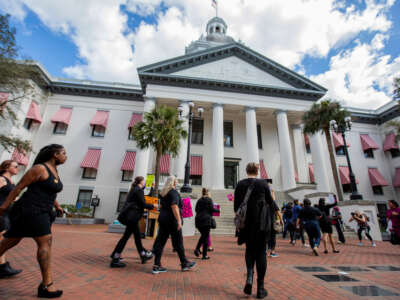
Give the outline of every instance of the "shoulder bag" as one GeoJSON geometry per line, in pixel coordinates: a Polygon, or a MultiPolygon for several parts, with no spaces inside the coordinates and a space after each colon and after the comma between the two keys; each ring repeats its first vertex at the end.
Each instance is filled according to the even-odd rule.
{"type": "Polygon", "coordinates": [[[243,229],[245,226],[246,217],[247,211],[247,207],[248,201],[252,192],[254,188],[254,181],[248,188],[243,201],[240,205],[236,213],[234,220],[235,225],[237,230],[243,229]]]}

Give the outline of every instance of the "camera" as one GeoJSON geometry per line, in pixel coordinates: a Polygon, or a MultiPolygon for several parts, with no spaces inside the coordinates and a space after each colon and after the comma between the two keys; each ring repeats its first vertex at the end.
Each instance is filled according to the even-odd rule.
{"type": "Polygon", "coordinates": [[[350,215],[355,216],[355,213],[353,212],[350,213],[352,214],[350,215]]]}

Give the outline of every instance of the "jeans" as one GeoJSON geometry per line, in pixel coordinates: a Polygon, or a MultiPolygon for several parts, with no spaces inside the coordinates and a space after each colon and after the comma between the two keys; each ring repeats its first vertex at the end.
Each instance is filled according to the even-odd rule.
{"type": "Polygon", "coordinates": [[[211,227],[208,226],[204,227],[198,228],[201,234],[201,236],[198,241],[196,248],[196,250],[200,250],[201,246],[203,246],[203,257],[206,257],[207,255],[208,248],[208,244],[210,232],[210,228],[211,227]]]}
{"type": "Polygon", "coordinates": [[[374,241],[373,240],[369,233],[370,231],[370,227],[368,226],[366,227],[359,227],[357,232],[359,240],[360,240],[361,243],[362,239],[362,233],[365,229],[365,234],[370,241],[374,241]]]}
{"type": "Polygon", "coordinates": [[[341,243],[345,243],[345,237],[342,230],[341,224],[338,222],[336,222],[335,225],[338,235],[338,238],[341,243]]]}
{"type": "Polygon", "coordinates": [[[306,231],[309,238],[311,248],[318,247],[320,243],[321,235],[320,228],[318,222],[319,221],[306,221],[304,224],[304,228],[306,231]]]}
{"type": "Polygon", "coordinates": [[[182,230],[177,231],[176,225],[172,224],[167,224],[159,223],[159,230],[155,241],[153,247],[153,252],[155,256],[155,260],[154,264],[161,267],[161,261],[162,253],[169,236],[171,236],[172,242],[173,247],[176,251],[182,264],[186,263],[187,261],[185,254],[185,251],[183,243],[183,239],[182,230]]]}
{"type": "Polygon", "coordinates": [[[126,226],[125,231],[122,237],[117,244],[111,256],[112,256],[113,258],[116,253],[121,254],[125,247],[127,242],[132,234],[133,234],[136,247],[139,253],[140,257],[143,250],[144,252],[144,250],[141,239],[141,235],[138,222],[134,224],[130,224],[126,226]]]}

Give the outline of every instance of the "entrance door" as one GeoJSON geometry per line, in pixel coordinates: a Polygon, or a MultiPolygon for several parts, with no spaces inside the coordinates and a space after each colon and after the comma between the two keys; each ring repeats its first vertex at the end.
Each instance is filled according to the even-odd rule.
{"type": "Polygon", "coordinates": [[[225,161],[224,164],[224,178],[225,188],[228,189],[232,189],[236,188],[237,183],[238,179],[238,172],[239,162],[231,161],[225,161]]]}

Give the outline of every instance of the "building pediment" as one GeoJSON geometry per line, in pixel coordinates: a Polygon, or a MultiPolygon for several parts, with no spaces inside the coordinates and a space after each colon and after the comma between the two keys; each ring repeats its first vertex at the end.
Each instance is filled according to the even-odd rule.
{"type": "Polygon", "coordinates": [[[321,86],[269,59],[241,44],[237,43],[230,44],[182,56],[150,65],[142,67],[138,69],[139,77],[144,90],[149,83],[155,84],[170,85],[219,90],[260,94],[306,99],[315,101],[323,96],[327,90],[321,86]]]}

